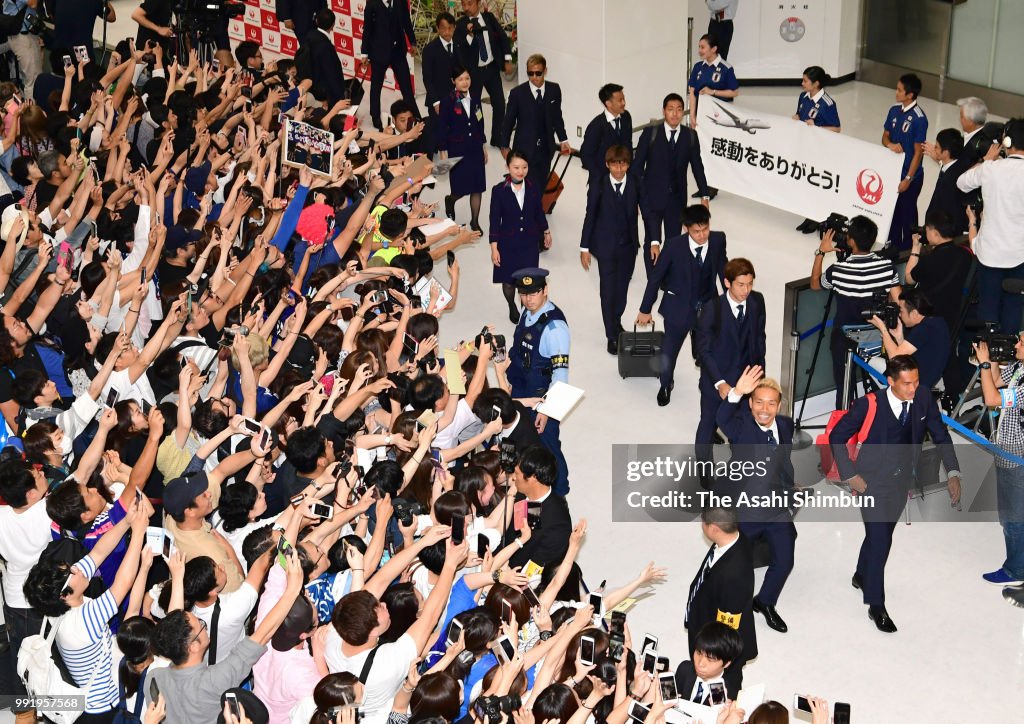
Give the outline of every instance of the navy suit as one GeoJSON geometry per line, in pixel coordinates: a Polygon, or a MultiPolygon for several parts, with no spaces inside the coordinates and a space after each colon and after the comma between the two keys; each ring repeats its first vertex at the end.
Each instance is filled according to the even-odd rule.
{"type": "Polygon", "coordinates": [[[704,195],[708,194],[707,184],[696,134],[682,125],[677,130],[675,146],[670,145],[670,136],[666,136],[665,124],[658,124],[643,131],[638,142],[635,156],[631,167],[644,181],[645,203],[644,224],[645,228],[644,255],[646,269],[649,276],[653,265],[650,253],[651,241],[656,240],[661,242],[680,234],[682,229],[682,214],[687,204],[687,170],[691,166],[700,192],[704,195]]]}
{"type": "Polygon", "coordinates": [[[524,203],[521,209],[510,180],[507,176],[506,179],[491,188],[490,207],[489,242],[497,245],[501,264],[493,269],[492,283],[514,284],[512,275],[518,270],[537,266],[539,262],[539,249],[543,241],[544,232],[548,229],[548,222],[541,205],[541,192],[529,180],[525,180],[524,203]]]}
{"type": "Polygon", "coordinates": [[[700,307],[715,297],[715,278],[724,286],[724,268],[726,261],[726,238],[724,232],[711,232],[704,248],[703,264],[699,265],[690,249],[689,236],[683,235],[667,240],[662,246],[662,251],[650,274],[640,309],[641,313],[650,313],[661,289],[666,290],[658,310],[664,320],[665,335],[662,350],[661,384],[668,387],[673,383],[676,360],[687,335],[695,324],[700,307]],[[710,281],[710,293],[705,293],[710,281]]]}
{"type": "Polygon", "coordinates": [[[946,471],[960,470],[949,433],[942,421],[938,407],[929,390],[922,385],[918,387],[910,408],[908,423],[902,426],[890,407],[885,389],[872,394],[876,399],[875,416],[856,461],[851,461],[845,444],[858,433],[866,418],[868,407],[867,396],[858,398],[833,429],[829,439],[840,477],[844,481],[858,475],[868,483],[865,495],[873,497],[875,506],[860,508],[865,527],[865,538],[861,547],[856,572],[861,577],[865,604],[877,606],[884,605],[884,568],[891,548],[893,532],[906,504],[907,492],[913,481],[922,442],[927,431],[935,443],[946,471]]]}
{"type": "Polygon", "coordinates": [[[968,222],[965,205],[970,195],[959,190],[957,183],[959,177],[971,167],[965,154],[939,173],[933,193],[926,212],[926,216],[935,210],[942,210],[949,214],[956,225],[957,234],[967,232],[968,222]]]}
{"type": "Polygon", "coordinates": [[[562,94],[559,84],[545,81],[542,98],[539,102],[535,96],[539,89],[529,82],[520,84],[510,91],[499,143],[502,148],[510,148],[525,154],[529,163],[528,179],[543,192],[549,176],[551,160],[557,147],[556,140],[567,139],[562,110],[562,94]]]}
{"type": "MultiPolygon", "coordinates": [[[[768,434],[755,421],[746,398],[737,403],[725,401],[720,405],[717,414],[717,424],[729,439],[733,461],[766,462],[766,475],[752,475],[745,478],[731,493],[738,494],[741,490],[752,496],[769,496],[774,493],[792,496],[795,484],[795,473],[791,458],[794,423],[791,417],[776,416],[775,420],[778,436],[774,446],[769,443],[768,434]]],[[[770,560],[762,585],[757,597],[762,604],[774,606],[794,565],[796,532],[788,506],[779,506],[762,508],[746,507],[741,510],[740,531],[752,542],[764,537],[769,547],[770,560]]],[[[726,487],[732,481],[721,481],[726,487]]]]}
{"type": "Polygon", "coordinates": [[[590,175],[591,182],[602,173],[606,173],[605,155],[608,148],[614,145],[623,145],[632,150],[632,135],[633,129],[631,116],[628,111],[623,111],[620,117],[620,128],[617,132],[614,125],[608,122],[604,110],[587,125],[579,154],[584,168],[590,175]]]}
{"type": "Polygon", "coordinates": [[[392,68],[396,82],[404,99],[412,108],[414,115],[419,116],[411,81],[410,70],[406,55],[406,41],[415,48],[416,41],[407,0],[392,0],[390,9],[383,0],[368,0],[365,9],[361,51],[371,62],[370,111],[371,120],[378,129],[382,127],[380,116],[380,99],[387,68],[392,68]]]}
{"type": "Polygon", "coordinates": [[[713,444],[717,412],[723,401],[714,384],[722,379],[731,386],[738,380],[745,367],[753,365],[765,366],[766,343],[765,338],[766,312],[764,298],[760,293],[752,291],[744,303],[744,320],[741,324],[735,316],[725,293],[703,306],[699,314],[695,333],[697,353],[701,366],[699,381],[701,413],[695,441],[698,446],[713,444]]]}
{"type": "Polygon", "coordinates": [[[313,86],[320,91],[319,97],[326,96],[331,105],[346,97],[345,80],[344,73],[336,50],[332,42],[318,29],[314,28],[306,34],[303,44],[308,47],[310,69],[313,86]]]}
{"type": "Polygon", "coordinates": [[[452,70],[456,64],[456,55],[454,51],[450,54],[445,49],[442,39],[437,37],[425,46],[422,52],[422,73],[426,96],[425,100],[428,112],[435,117],[434,105],[438,103],[455,89],[451,76],[452,70]]]}
{"type": "Polygon", "coordinates": [[[464,15],[457,20],[454,38],[460,63],[470,73],[472,82],[470,92],[474,98],[480,99],[485,88],[490,98],[492,110],[492,118],[490,138],[492,145],[499,145],[501,131],[505,110],[505,97],[500,72],[506,60],[506,56],[511,56],[511,42],[497,18],[490,12],[482,11],[479,16],[483,21],[490,48],[487,65],[480,67],[481,53],[486,51],[486,44],[481,33],[478,20],[464,15]],[[471,40],[467,37],[470,24],[474,25],[474,32],[471,40]]]}
{"type": "Polygon", "coordinates": [[[314,29],[314,16],[319,10],[327,8],[327,0],[276,0],[276,14],[281,25],[290,20],[294,25],[293,32],[300,41],[305,38],[309,31],[314,29]]]}
{"type": "Polygon", "coordinates": [[[638,227],[640,199],[643,193],[642,184],[636,176],[627,174],[620,194],[616,192],[610,174],[605,174],[603,178],[590,184],[588,188],[586,212],[580,246],[582,250],[588,250],[597,262],[599,276],[601,308],[607,340],[617,340],[621,327],[621,318],[626,306],[629,285],[633,272],[639,244],[638,227]]]}

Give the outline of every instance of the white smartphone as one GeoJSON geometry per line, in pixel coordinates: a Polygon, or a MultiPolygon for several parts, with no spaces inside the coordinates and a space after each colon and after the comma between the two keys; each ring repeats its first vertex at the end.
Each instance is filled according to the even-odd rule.
{"type": "Polygon", "coordinates": [[[594,665],[596,652],[594,638],[590,636],[582,636],[580,642],[580,661],[585,665],[594,665]]]}

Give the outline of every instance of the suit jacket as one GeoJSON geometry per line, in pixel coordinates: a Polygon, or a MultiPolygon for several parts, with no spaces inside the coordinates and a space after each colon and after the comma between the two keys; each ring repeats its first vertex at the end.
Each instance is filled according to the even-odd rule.
{"type": "Polygon", "coordinates": [[[834,427],[829,437],[829,441],[841,479],[846,480],[860,474],[868,483],[868,493],[900,497],[906,490],[897,485],[897,481],[906,481],[913,473],[920,455],[920,447],[927,431],[935,443],[946,471],[960,470],[950,435],[943,422],[936,402],[927,388],[921,384],[917,390],[910,409],[911,425],[911,441],[910,470],[903,469],[904,460],[886,443],[892,441],[896,430],[891,424],[892,413],[886,410],[889,406],[886,390],[870,393],[876,396],[876,414],[855,462],[851,460],[845,444],[858,433],[866,418],[868,407],[867,395],[855,400],[848,411],[834,427]]]}
{"type": "Polygon", "coordinates": [[[451,56],[445,51],[442,41],[439,36],[425,46],[422,52],[422,73],[426,96],[426,104],[429,109],[454,90],[451,72],[456,64],[456,55],[454,51],[451,56]]]}
{"type": "Polygon", "coordinates": [[[697,354],[701,364],[701,379],[711,384],[723,379],[732,386],[747,365],[765,366],[766,344],[765,326],[766,314],[764,298],[759,292],[752,291],[748,297],[744,309],[746,321],[742,329],[733,312],[727,297],[727,292],[702,307],[698,317],[696,337],[697,354]],[[748,357],[742,355],[745,341],[748,352],[748,357]],[[717,316],[719,325],[714,324],[717,316]]]}
{"type": "MultiPolygon", "coordinates": [[[[475,31],[479,29],[476,20],[464,15],[457,20],[454,38],[456,51],[461,65],[472,73],[479,67],[480,55],[480,46],[484,41],[481,32],[474,32],[471,43],[467,40],[468,28],[472,22],[475,31]]],[[[480,14],[486,26],[485,30],[489,38],[492,58],[499,68],[504,64],[506,55],[511,56],[511,43],[508,37],[497,18],[490,12],[483,10],[480,14]]]]}
{"type": "MultiPolygon", "coordinates": [[[[701,627],[707,623],[719,620],[737,629],[744,641],[744,650],[730,668],[742,667],[742,663],[757,656],[757,646],[752,604],[754,593],[754,570],[750,543],[741,533],[737,542],[723,554],[706,573],[703,581],[690,606],[689,620],[687,624],[689,651],[693,652],[696,637],[701,627]]],[[[699,567],[686,596],[689,601],[700,574],[699,567]]]]}
{"type": "Polygon", "coordinates": [[[955,223],[958,234],[967,232],[968,222],[965,205],[970,195],[961,191],[957,186],[957,181],[962,174],[971,167],[965,154],[960,156],[956,161],[943,171],[939,172],[935,187],[926,212],[926,216],[935,210],[942,210],[949,214],[955,223]]]}
{"type": "Polygon", "coordinates": [[[518,423],[504,439],[515,446],[517,450],[521,451],[532,445],[542,445],[543,443],[535,427],[533,416],[522,404],[517,401],[513,401],[514,406],[519,415],[518,423]]]}
{"type": "Polygon", "coordinates": [[[621,114],[620,132],[617,134],[613,125],[608,122],[603,110],[587,126],[579,153],[583,167],[593,176],[607,170],[605,163],[605,154],[608,148],[613,145],[620,144],[632,149],[632,135],[633,129],[631,115],[627,110],[621,114]]]}
{"type": "MultiPolygon", "coordinates": [[[[661,253],[651,272],[640,308],[641,312],[650,313],[659,291],[664,288],[665,292],[658,310],[660,314],[676,324],[683,324],[691,329],[695,323],[698,303],[704,301],[699,299],[699,269],[690,248],[688,235],[684,234],[664,242],[661,253]]],[[[718,279],[724,291],[724,267],[727,260],[726,239],[724,232],[711,231],[703,264],[711,264],[711,273],[718,279]]]]}
{"type": "Polygon", "coordinates": [[[687,170],[691,165],[700,193],[707,195],[707,184],[696,134],[688,128],[680,126],[674,152],[671,148],[662,123],[645,129],[640,136],[631,169],[643,179],[647,205],[654,210],[665,210],[671,197],[677,199],[684,208],[688,202],[687,185],[687,170]]]}
{"type": "MultiPolygon", "coordinates": [[[[530,540],[510,558],[509,565],[515,567],[524,565],[531,560],[542,566],[556,565],[562,561],[568,549],[569,539],[572,529],[572,521],[568,506],[563,496],[551,492],[541,505],[539,520],[533,529],[530,540]]],[[[525,496],[517,495],[516,500],[524,500],[525,496]]],[[[506,544],[511,543],[512,537],[506,537],[506,544]]]]}
{"type": "Polygon", "coordinates": [[[304,42],[308,47],[311,76],[314,86],[322,91],[327,96],[329,104],[333,104],[345,97],[346,93],[344,83],[345,79],[341,63],[334,45],[332,41],[318,29],[315,28],[307,33],[304,42]]]}
{"type": "Polygon", "coordinates": [[[276,0],[276,13],[279,21],[283,26],[286,21],[291,20],[294,25],[293,31],[296,37],[300,39],[304,38],[310,30],[314,29],[314,16],[318,11],[327,7],[327,0],[276,0]]]}
{"type": "MultiPolygon", "coordinates": [[[[677,690],[681,699],[689,699],[697,680],[697,676],[695,670],[693,662],[689,660],[684,660],[678,666],[675,673],[675,681],[677,690]]],[[[730,687],[731,682],[723,677],[726,688],[727,698],[734,701],[739,692],[730,687]]]]}
{"type": "Polygon", "coordinates": [[[365,9],[361,53],[370,59],[371,63],[385,62],[396,53],[404,57],[406,50],[406,39],[410,45],[415,46],[416,40],[412,24],[407,0],[392,0],[392,6],[389,10],[382,0],[368,0],[365,9]]]}
{"type": "Polygon", "coordinates": [[[556,83],[546,81],[541,104],[536,101],[536,89],[530,82],[522,83],[511,90],[502,126],[500,146],[519,151],[530,157],[539,147],[549,154],[553,153],[556,147],[556,139],[568,139],[561,108],[562,96],[560,86],[556,83]]]}
{"type": "Polygon", "coordinates": [[[609,257],[618,249],[631,249],[635,255],[639,246],[638,224],[640,203],[643,191],[640,179],[631,173],[627,174],[625,185],[621,198],[615,191],[609,174],[605,173],[588,186],[586,211],[581,238],[581,249],[587,249],[597,258],[609,257]]]}
{"type": "Polygon", "coordinates": [[[517,239],[528,240],[532,243],[539,243],[549,226],[541,204],[541,191],[527,180],[525,182],[524,203],[521,209],[512,189],[510,179],[506,179],[492,187],[490,211],[489,241],[493,243],[515,243],[517,239]]]}
{"type": "MultiPolygon", "coordinates": [[[[795,485],[795,471],[791,459],[794,423],[792,418],[777,415],[775,419],[778,432],[778,445],[774,451],[769,446],[767,436],[754,419],[747,398],[733,404],[727,398],[719,408],[716,417],[716,424],[724,432],[730,443],[732,461],[743,462],[765,462],[766,471],[764,475],[751,474],[740,481],[722,481],[725,486],[732,489],[722,493],[736,496],[741,490],[752,496],[767,496],[774,492],[784,492],[791,493],[795,485]]],[[[787,508],[754,508],[746,507],[741,510],[741,520],[756,521],[780,518],[787,522],[792,520],[787,508]]]]}

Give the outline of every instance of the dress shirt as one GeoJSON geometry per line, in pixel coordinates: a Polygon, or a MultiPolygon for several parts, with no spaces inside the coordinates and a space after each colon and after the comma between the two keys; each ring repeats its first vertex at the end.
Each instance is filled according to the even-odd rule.
{"type": "Polygon", "coordinates": [[[507,428],[503,428],[498,434],[497,437],[499,441],[505,440],[516,428],[520,420],[520,413],[516,412],[516,416],[512,422],[507,428]]]}
{"type": "Polygon", "coordinates": [[[694,238],[687,236],[692,256],[696,259],[698,247],[703,249],[702,254],[702,263],[706,263],[707,259],[707,254],[709,246],[707,242],[703,244],[698,244],[692,239],[694,238]]]}
{"type": "Polygon", "coordinates": [[[465,111],[468,118],[471,115],[470,104],[470,97],[468,93],[459,99],[465,111]]]}
{"type": "Polygon", "coordinates": [[[671,135],[672,131],[676,131],[676,142],[677,144],[680,140],[683,127],[681,124],[679,126],[673,127],[667,122],[663,122],[663,126],[664,128],[666,141],[671,142],[671,135]]]}
{"type": "Polygon", "coordinates": [[[518,203],[521,210],[523,209],[525,201],[525,178],[523,182],[518,184],[512,183],[511,186],[512,191],[518,203]]]}
{"type": "Polygon", "coordinates": [[[535,101],[537,98],[537,91],[540,91],[542,101],[546,96],[546,83],[542,83],[539,87],[529,83],[530,91],[532,97],[535,101]]]}
{"type": "Polygon", "coordinates": [[[973,137],[975,135],[983,128],[979,127],[972,131],[971,132],[963,133],[964,145],[966,146],[970,141],[973,137]]]}
{"type": "Polygon", "coordinates": [[[810,96],[810,100],[815,104],[817,104],[823,96],[825,92],[822,87],[814,96],[810,96]]]}
{"type": "Polygon", "coordinates": [[[614,126],[616,120],[622,116],[617,116],[612,114],[605,108],[604,115],[607,121],[610,125],[614,126]]]}
{"type": "Polygon", "coordinates": [[[715,683],[722,683],[724,686],[724,680],[721,676],[706,680],[697,676],[693,686],[687,698],[687,701],[693,702],[698,690],[698,686],[702,686],[701,693],[701,701],[696,703],[702,704],[707,701],[710,693],[710,684],[715,683]]]}
{"type": "MultiPolygon", "coordinates": [[[[609,174],[609,180],[612,185],[613,194],[616,190],[616,185],[620,185],[621,191],[624,197],[626,188],[627,176],[624,176],[622,180],[616,180],[613,175],[609,174]]],[[[590,249],[581,245],[578,251],[590,253],[590,249]]]]}
{"type": "MultiPolygon", "coordinates": [[[[896,397],[890,388],[886,388],[886,398],[893,413],[897,420],[901,417],[903,409],[903,401],[896,397]]],[[[910,414],[913,414],[913,407],[912,400],[910,400],[910,414]]]]}
{"type": "Polygon", "coordinates": [[[709,569],[719,562],[726,552],[735,545],[739,538],[739,534],[737,532],[733,540],[723,546],[719,546],[715,545],[715,552],[708,566],[709,569]]]}
{"type": "MultiPolygon", "coordinates": [[[[476,33],[482,33],[486,54],[486,60],[478,60],[479,67],[483,67],[495,60],[494,54],[491,45],[489,34],[486,30],[487,26],[481,14],[469,19],[474,22],[476,33]]],[[[472,43],[472,37],[467,33],[466,40],[467,44],[472,43]]],[[[505,61],[511,62],[511,55],[507,54],[504,57],[505,61]]]]}
{"type": "Polygon", "coordinates": [[[1003,158],[978,164],[964,172],[956,183],[960,191],[968,192],[981,187],[985,212],[973,244],[973,248],[981,264],[995,268],[1011,268],[1024,263],[1024,209],[1021,205],[1021,200],[1024,196],[1024,154],[1017,153],[1003,158]]]}
{"type": "MultiPolygon", "coordinates": [[[[738,302],[733,299],[731,295],[727,291],[726,297],[734,317],[738,317],[739,313],[739,307],[743,305],[745,315],[749,315],[749,307],[746,305],[749,300],[742,302],[738,302]]],[[[738,402],[741,397],[737,395],[736,399],[733,399],[733,393],[731,389],[728,396],[729,402],[738,402]]],[[[726,380],[717,380],[714,385],[716,388],[721,384],[726,383],[726,380]]]]}

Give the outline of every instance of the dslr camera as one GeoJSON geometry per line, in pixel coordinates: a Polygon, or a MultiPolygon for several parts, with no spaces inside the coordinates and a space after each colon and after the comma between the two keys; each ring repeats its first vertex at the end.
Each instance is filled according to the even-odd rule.
{"type": "Polygon", "coordinates": [[[830,230],[834,232],[833,240],[838,255],[844,257],[851,252],[848,239],[849,223],[849,218],[839,213],[833,212],[826,219],[818,224],[817,229],[820,238],[823,238],[824,234],[830,230]]]}
{"type": "Polygon", "coordinates": [[[250,332],[249,328],[243,324],[236,327],[229,327],[222,330],[221,346],[231,346],[237,333],[247,337],[250,332]]]}
{"type": "Polygon", "coordinates": [[[887,292],[875,292],[872,297],[867,307],[861,311],[861,317],[867,322],[873,316],[878,316],[883,322],[888,329],[895,329],[899,322],[899,305],[891,301],[887,292]]]}
{"type": "Polygon", "coordinates": [[[394,498],[392,502],[394,514],[404,528],[412,524],[413,516],[423,515],[427,515],[429,512],[425,506],[417,501],[412,501],[400,498],[394,498]]]}
{"type": "Polygon", "coordinates": [[[506,358],[506,339],[504,335],[491,334],[486,326],[484,327],[479,335],[475,338],[474,343],[478,350],[484,344],[489,344],[493,353],[495,362],[503,362],[506,358]]]}
{"type": "Polygon", "coordinates": [[[1010,363],[1016,361],[1016,353],[1015,348],[1019,338],[1014,334],[999,333],[1000,325],[995,322],[981,322],[980,332],[974,339],[974,344],[983,343],[987,344],[991,361],[1000,364],[1010,363]]]}
{"type": "Polygon", "coordinates": [[[474,709],[478,719],[489,724],[500,724],[504,713],[511,721],[513,712],[521,708],[522,702],[519,696],[514,694],[502,696],[480,696],[474,703],[474,709]]]}

